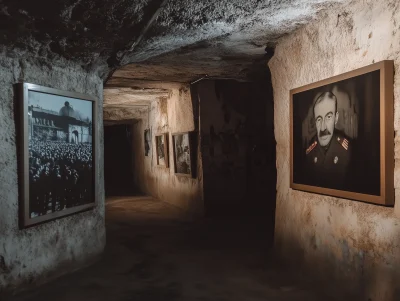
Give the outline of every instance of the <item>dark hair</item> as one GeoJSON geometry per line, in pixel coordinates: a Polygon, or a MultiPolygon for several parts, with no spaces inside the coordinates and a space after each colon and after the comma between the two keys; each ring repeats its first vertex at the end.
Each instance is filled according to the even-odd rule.
{"type": "MultiPolygon", "coordinates": [[[[313,105],[313,115],[315,115],[314,110],[315,112],[315,106],[319,103],[324,99],[327,98],[331,99],[335,101],[335,114],[337,111],[337,99],[335,95],[332,92],[328,91],[330,92],[325,92],[320,95],[315,101],[313,105]]],[[[315,119],[315,116],[314,117],[315,119]]]]}
{"type": "Polygon", "coordinates": [[[69,106],[69,102],[67,100],[64,104],[65,106],[69,106]]]}

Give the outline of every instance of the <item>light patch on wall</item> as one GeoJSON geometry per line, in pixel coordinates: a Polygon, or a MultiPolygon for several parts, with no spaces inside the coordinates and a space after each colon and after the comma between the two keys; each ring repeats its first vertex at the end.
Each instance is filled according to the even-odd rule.
{"type": "Polygon", "coordinates": [[[387,49],[390,48],[393,41],[392,33],[393,27],[392,12],[386,7],[380,7],[373,10],[369,10],[359,14],[354,15],[354,23],[357,24],[354,28],[356,45],[365,56],[367,56],[369,52],[371,58],[368,60],[372,62],[372,55],[375,62],[385,59],[387,59],[384,55],[383,49],[387,49]]]}

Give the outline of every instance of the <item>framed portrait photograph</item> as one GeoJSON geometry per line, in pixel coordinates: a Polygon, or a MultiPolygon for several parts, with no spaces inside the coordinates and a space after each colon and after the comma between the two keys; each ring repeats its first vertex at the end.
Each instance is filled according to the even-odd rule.
{"type": "Polygon", "coordinates": [[[149,155],[151,151],[151,133],[150,129],[145,129],[144,132],[144,140],[145,152],[145,156],[149,156],[149,155]]]}
{"type": "Polygon", "coordinates": [[[191,148],[192,150],[190,139],[190,133],[186,132],[187,133],[178,133],[172,134],[173,144],[174,168],[175,174],[188,176],[192,178],[192,164],[191,155],[192,153],[191,148]]]}
{"type": "Polygon", "coordinates": [[[338,76],[295,89],[290,91],[291,186],[292,189],[300,190],[383,205],[394,205],[394,152],[393,61],[383,61],[338,76]]]}
{"type": "Polygon", "coordinates": [[[28,83],[20,83],[18,87],[17,101],[19,125],[18,129],[19,139],[20,205],[20,227],[23,228],[93,208],[96,203],[95,186],[96,182],[95,163],[95,151],[96,99],[88,95],[72,92],[63,91],[28,83]]]}
{"type": "Polygon", "coordinates": [[[155,136],[156,144],[156,154],[157,160],[156,162],[158,166],[167,167],[168,169],[169,165],[169,157],[168,150],[169,152],[168,143],[168,133],[163,133],[165,134],[157,135],[155,136]]]}

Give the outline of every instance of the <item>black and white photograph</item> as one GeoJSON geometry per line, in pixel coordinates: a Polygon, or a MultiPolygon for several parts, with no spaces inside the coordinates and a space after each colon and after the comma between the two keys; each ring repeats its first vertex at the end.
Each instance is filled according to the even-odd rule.
{"type": "Polygon", "coordinates": [[[191,165],[191,153],[190,138],[189,133],[180,133],[173,135],[174,158],[175,168],[175,173],[179,174],[190,175],[192,174],[191,165]]]}
{"type": "Polygon", "coordinates": [[[168,163],[169,159],[168,152],[168,134],[160,134],[162,135],[158,135],[155,137],[156,141],[156,151],[157,161],[157,165],[165,167],[169,167],[168,163]]]}
{"type": "Polygon", "coordinates": [[[28,216],[32,223],[37,219],[45,220],[47,216],[55,215],[60,216],[63,212],[67,214],[72,212],[74,208],[78,208],[94,202],[94,177],[93,138],[93,101],[46,93],[35,90],[28,90],[26,94],[27,115],[27,127],[28,169],[29,174],[27,199],[24,200],[28,216]]]}
{"type": "Polygon", "coordinates": [[[149,155],[151,151],[151,133],[150,129],[145,129],[144,132],[144,138],[145,152],[145,156],[149,156],[149,155]]]}
{"type": "Polygon", "coordinates": [[[382,130],[385,124],[381,110],[382,96],[388,94],[382,93],[381,77],[384,70],[378,69],[308,89],[292,92],[292,121],[292,184],[296,184],[322,188],[321,193],[330,194],[334,190],[378,197],[382,194],[382,177],[381,170],[385,155],[382,151],[382,130]]]}

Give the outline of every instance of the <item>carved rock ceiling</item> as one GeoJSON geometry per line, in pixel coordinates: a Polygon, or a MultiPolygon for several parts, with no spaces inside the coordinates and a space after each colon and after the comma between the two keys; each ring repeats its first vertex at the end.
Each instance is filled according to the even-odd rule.
{"type": "Polygon", "coordinates": [[[14,55],[28,55],[46,60],[65,60],[74,61],[85,69],[96,72],[106,81],[105,107],[116,108],[119,99],[121,106],[126,106],[130,97],[133,103],[143,103],[156,98],[163,97],[170,92],[150,82],[169,82],[188,83],[206,75],[210,77],[247,79],[254,66],[266,63],[272,54],[274,46],[279,38],[318,17],[318,12],[349,2],[349,0],[155,0],[8,0],[1,0],[0,5],[0,47],[14,55]],[[133,88],[116,91],[118,87],[133,88]]]}

